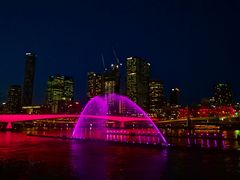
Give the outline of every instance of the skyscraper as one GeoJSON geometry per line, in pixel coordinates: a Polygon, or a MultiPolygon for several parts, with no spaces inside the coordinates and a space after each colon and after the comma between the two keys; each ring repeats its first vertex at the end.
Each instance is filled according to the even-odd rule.
{"type": "Polygon", "coordinates": [[[149,111],[152,113],[160,113],[161,111],[162,106],[163,108],[164,102],[163,85],[163,82],[159,80],[150,80],[149,85],[149,111]]]}
{"type": "Polygon", "coordinates": [[[27,106],[32,105],[33,90],[34,86],[34,81],[36,57],[35,54],[31,53],[26,53],[26,58],[25,69],[24,80],[23,89],[22,104],[23,106],[27,106]]]}
{"type": "MultiPolygon", "coordinates": [[[[103,90],[106,95],[112,93],[120,93],[120,65],[118,64],[111,64],[111,67],[103,73],[103,76],[104,90],[103,90]]],[[[114,101],[111,96],[106,96],[106,97],[108,101],[108,113],[114,115],[115,115],[119,114],[121,110],[119,109],[120,105],[119,102],[114,101]]]]}
{"type": "Polygon", "coordinates": [[[10,87],[8,93],[8,97],[7,102],[8,112],[11,113],[20,113],[21,111],[21,86],[19,85],[13,85],[11,86],[10,87]]]}
{"type": "Polygon", "coordinates": [[[47,83],[47,104],[50,106],[52,114],[53,113],[64,113],[65,105],[67,106],[68,102],[72,101],[74,92],[74,86],[73,80],[71,77],[67,77],[59,75],[55,75],[57,76],[50,76],[47,83]]]}
{"type": "Polygon", "coordinates": [[[103,74],[104,90],[105,95],[107,93],[119,93],[120,91],[120,78],[119,65],[112,64],[110,68],[111,69],[106,70],[103,74]]]}
{"type": "Polygon", "coordinates": [[[72,77],[66,76],[64,78],[64,86],[63,95],[62,99],[67,101],[71,101],[73,100],[74,92],[74,82],[72,77]]]}
{"type": "Polygon", "coordinates": [[[218,83],[220,84],[216,84],[214,88],[214,97],[215,103],[217,106],[226,105],[230,105],[232,102],[232,92],[230,84],[224,83],[218,83]]]}
{"type": "Polygon", "coordinates": [[[180,90],[179,88],[173,88],[172,90],[171,88],[170,95],[170,105],[174,106],[179,105],[180,90]]]}
{"type": "Polygon", "coordinates": [[[136,103],[145,110],[148,111],[149,109],[149,86],[150,68],[150,64],[145,61],[144,59],[137,57],[129,57],[128,59],[127,57],[126,68],[126,93],[129,98],[136,103]]]}
{"type": "Polygon", "coordinates": [[[90,99],[94,97],[95,96],[99,95],[103,93],[103,78],[101,74],[98,74],[93,72],[89,72],[88,75],[88,86],[87,95],[88,99],[90,99]]]}

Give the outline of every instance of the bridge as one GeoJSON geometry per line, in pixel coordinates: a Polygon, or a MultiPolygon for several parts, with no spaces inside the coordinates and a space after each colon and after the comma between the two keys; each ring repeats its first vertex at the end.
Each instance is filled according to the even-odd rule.
{"type": "MultiPolygon", "coordinates": [[[[189,118],[192,122],[197,121],[208,121],[206,122],[216,121],[217,118],[221,121],[225,120],[223,119],[233,118],[236,116],[230,116],[232,117],[226,116],[222,116],[220,117],[193,117],[189,118]]],[[[157,122],[160,124],[164,124],[179,123],[184,123],[188,121],[188,119],[188,118],[181,118],[179,119],[165,120],[157,122]]]]}
{"type": "MultiPolygon", "coordinates": [[[[0,115],[0,122],[6,122],[7,124],[6,130],[7,129],[12,129],[12,122],[20,122],[38,120],[45,120],[63,118],[86,118],[103,119],[120,122],[122,123],[126,122],[135,121],[144,121],[149,120],[149,118],[143,117],[134,117],[116,116],[107,116],[89,115],[83,115],[75,114],[77,115],[67,114],[45,114],[43,115],[39,114],[35,115],[17,114],[4,114],[0,115]]],[[[152,120],[156,120],[156,117],[155,119],[153,118],[152,120]]]]}
{"type": "MultiPolygon", "coordinates": [[[[52,120],[56,119],[65,118],[86,118],[103,119],[120,122],[121,122],[123,126],[124,122],[139,121],[145,121],[149,120],[148,118],[144,117],[136,117],[116,116],[107,116],[89,115],[69,114],[36,114],[32,115],[26,114],[3,114],[1,115],[0,116],[0,123],[3,122],[7,123],[6,129],[12,129],[12,122],[22,122],[26,121],[43,120],[48,120],[52,119],[52,120]]],[[[159,119],[155,118],[151,118],[151,120],[156,121],[158,121],[156,123],[160,125],[160,124],[185,123],[188,121],[186,118],[181,119],[169,120],[159,121],[159,119]]],[[[207,122],[211,121],[215,119],[214,117],[206,117],[202,118],[193,118],[189,119],[193,122],[196,121],[203,121],[207,122]]],[[[223,119],[228,117],[222,117],[219,119],[223,119]]]]}
{"type": "MultiPolygon", "coordinates": [[[[181,118],[179,119],[165,120],[157,122],[160,124],[164,124],[179,123],[185,123],[189,120],[186,118],[181,118]]],[[[216,118],[204,117],[198,117],[196,118],[190,118],[191,121],[210,121],[215,119],[216,118]]]]}

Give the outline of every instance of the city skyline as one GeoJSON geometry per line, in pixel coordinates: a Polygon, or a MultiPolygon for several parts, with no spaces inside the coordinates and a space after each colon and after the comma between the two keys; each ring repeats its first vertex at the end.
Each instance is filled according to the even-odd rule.
{"type": "MultiPolygon", "coordinates": [[[[138,100],[128,95],[128,90],[130,87],[127,82],[128,82],[129,68],[128,61],[134,59],[138,60],[141,62],[145,63],[147,67],[149,66],[148,78],[149,82],[156,80],[162,82],[162,92],[163,98],[160,103],[168,102],[171,105],[175,104],[176,105],[194,105],[192,104],[182,104],[181,99],[182,94],[178,87],[171,88],[169,92],[165,92],[167,88],[163,85],[163,81],[160,79],[156,79],[152,78],[151,73],[151,64],[144,59],[140,57],[135,56],[133,57],[127,57],[124,62],[119,64],[121,65],[116,64],[112,64],[108,67],[104,66],[103,71],[101,72],[95,72],[91,71],[87,73],[87,77],[86,78],[87,82],[86,89],[87,89],[85,93],[84,100],[88,100],[96,95],[100,95],[104,93],[116,93],[125,95],[129,97],[133,100],[137,102],[138,100]],[[100,91],[102,92],[95,93],[90,96],[89,92],[94,90],[93,89],[89,89],[94,87],[89,87],[91,79],[91,76],[95,77],[96,76],[101,76],[102,80],[102,84],[100,88],[104,88],[100,91]],[[119,84],[115,87],[111,86],[112,87],[106,87],[109,86],[105,82],[112,81],[115,76],[113,73],[117,68],[118,79],[120,84],[120,75],[123,80],[127,80],[126,82],[122,82],[121,85],[119,84]],[[173,94],[172,94],[175,90],[179,91],[176,96],[173,101],[173,94]],[[110,88],[109,91],[106,88],[110,88]],[[124,65],[126,67],[121,67],[124,65]],[[120,69],[122,69],[121,71],[120,73],[120,69]],[[111,89],[114,88],[115,90],[111,89]]],[[[210,103],[214,98],[217,104],[218,100],[218,97],[216,97],[216,87],[221,86],[229,86],[228,92],[230,95],[227,94],[225,95],[230,97],[225,101],[229,102],[221,105],[228,105],[226,104],[236,103],[236,99],[233,98],[232,87],[230,83],[225,83],[219,82],[215,84],[214,83],[211,97],[203,97],[197,102],[198,104],[204,102],[208,99],[210,103]]],[[[48,75],[47,85],[44,91],[44,95],[41,99],[41,103],[38,103],[39,104],[46,104],[46,94],[48,94],[49,82],[49,78],[58,77],[62,77],[71,78],[71,81],[74,81],[74,78],[69,76],[61,75],[58,72],[53,75],[48,75]]],[[[36,55],[32,53],[28,52],[26,55],[26,62],[25,67],[29,62],[28,56],[33,54],[34,58],[34,64],[35,62],[36,55]]],[[[75,87],[72,91],[73,97],[72,95],[72,100],[74,99],[79,101],[80,100],[73,95],[76,93],[75,87]]],[[[136,71],[139,77],[143,77],[144,73],[140,71],[136,71]]],[[[21,85],[17,84],[20,88],[24,88],[25,82],[21,85]]],[[[8,96],[5,96],[6,100],[1,102],[8,102],[8,96]]],[[[151,93],[150,86],[148,88],[148,92],[145,93],[151,93]]],[[[15,85],[9,85],[8,89],[15,85]]],[[[35,89],[34,84],[31,89],[35,89]]],[[[145,107],[138,102],[141,107],[145,107]]],[[[33,97],[28,100],[32,101],[33,97]]],[[[224,99],[225,94],[222,95],[224,99]]],[[[24,97],[20,98],[24,100],[24,97]]],[[[38,104],[34,102],[32,104],[38,104]]],[[[25,73],[24,77],[27,75],[25,73]]],[[[26,66],[25,69],[26,72],[26,66]]],[[[222,92],[225,93],[225,91],[222,92]]],[[[9,90],[8,93],[9,95],[9,90]]],[[[87,102],[82,102],[85,103],[87,102]]]]}
{"type": "Polygon", "coordinates": [[[154,79],[161,79],[164,83],[165,88],[164,92],[167,96],[171,88],[179,87],[181,91],[181,103],[186,104],[198,103],[203,97],[213,97],[214,84],[229,82],[232,86],[235,101],[239,101],[240,81],[236,74],[240,64],[238,51],[239,31],[240,27],[237,21],[240,15],[237,9],[239,2],[235,1],[228,2],[222,1],[207,1],[187,3],[182,4],[174,1],[165,2],[155,1],[148,2],[142,0],[134,1],[109,2],[105,1],[77,2],[71,3],[59,2],[56,6],[54,1],[47,4],[43,2],[39,3],[16,2],[19,6],[14,6],[6,2],[1,5],[3,27],[0,31],[1,41],[0,46],[1,50],[0,58],[2,62],[0,80],[1,102],[7,95],[7,90],[11,84],[23,84],[24,66],[24,56],[26,52],[35,52],[37,56],[36,65],[34,103],[42,103],[48,75],[61,74],[74,77],[76,84],[76,97],[82,101],[86,95],[87,89],[87,71],[101,72],[103,68],[101,54],[103,54],[106,66],[116,62],[112,48],[114,48],[121,62],[125,61],[126,57],[139,56],[152,63],[152,75],[154,79]],[[131,13],[135,9],[139,14],[131,13]],[[8,74],[8,78],[4,77],[8,74]]]}

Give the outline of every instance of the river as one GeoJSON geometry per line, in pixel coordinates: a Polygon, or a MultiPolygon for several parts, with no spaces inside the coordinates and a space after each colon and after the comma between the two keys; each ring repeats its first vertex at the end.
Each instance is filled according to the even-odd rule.
{"type": "Polygon", "coordinates": [[[227,152],[223,151],[215,152],[203,150],[180,150],[152,147],[130,146],[123,144],[115,144],[92,141],[85,141],[62,139],[58,139],[28,136],[22,132],[0,132],[0,178],[3,179],[240,179],[240,156],[237,152],[227,152]]]}

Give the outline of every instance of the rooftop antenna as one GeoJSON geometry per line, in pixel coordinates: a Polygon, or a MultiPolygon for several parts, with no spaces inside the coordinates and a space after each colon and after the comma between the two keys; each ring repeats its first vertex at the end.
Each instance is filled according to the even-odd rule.
{"type": "Polygon", "coordinates": [[[106,71],[107,69],[105,65],[105,60],[103,54],[101,54],[101,57],[103,65],[104,70],[106,71]]]}

